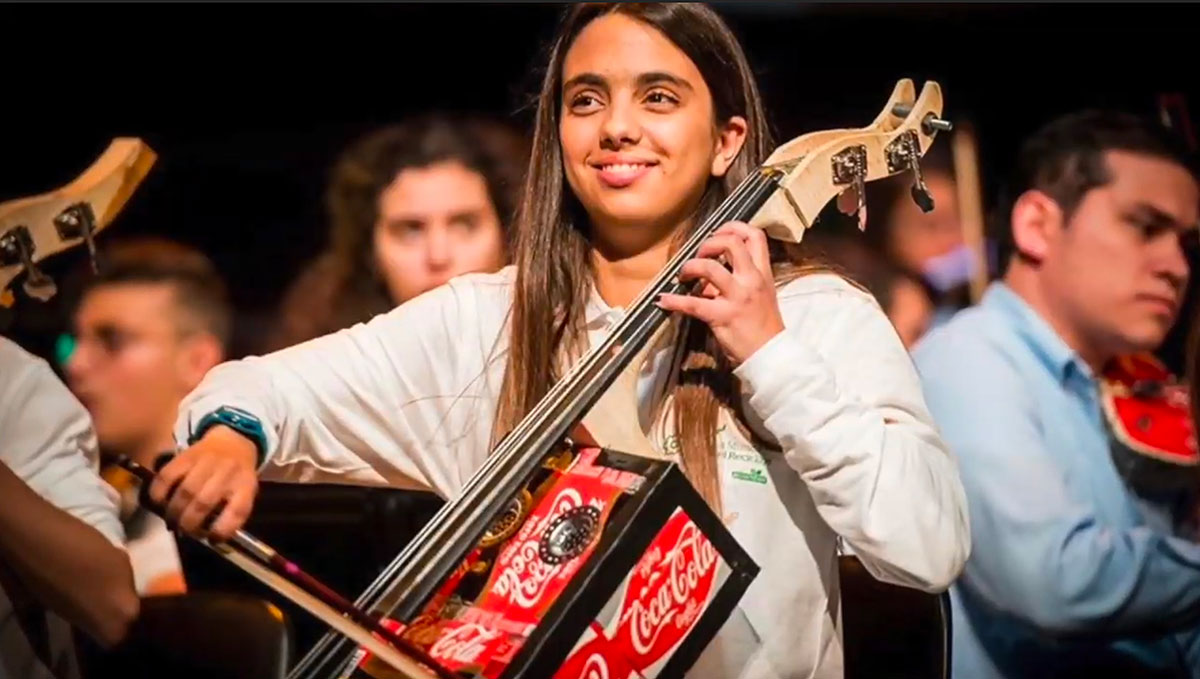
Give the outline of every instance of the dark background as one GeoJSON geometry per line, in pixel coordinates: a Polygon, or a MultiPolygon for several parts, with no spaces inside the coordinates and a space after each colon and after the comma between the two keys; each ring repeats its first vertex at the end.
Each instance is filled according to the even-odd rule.
{"type": "MultiPolygon", "coordinates": [[[[141,136],[160,158],[130,203],[101,239],[156,233],[198,246],[210,255],[229,282],[238,313],[233,356],[255,351],[288,283],[325,242],[322,194],[329,166],[346,143],[375,126],[428,110],[491,112],[528,123],[527,96],[535,89],[540,54],[559,10],[556,5],[238,4],[9,5],[0,10],[0,63],[6,78],[0,99],[0,200],[41,193],[73,179],[117,136],[141,136]]],[[[818,129],[863,126],[875,116],[898,78],[937,79],[944,89],[948,119],[973,122],[978,132],[986,195],[989,202],[1021,138],[1056,114],[1087,106],[1107,106],[1154,114],[1160,93],[1181,92],[1200,108],[1194,42],[1200,7],[1187,5],[837,4],[721,3],[719,8],[739,34],[755,68],[780,140],[818,129]]],[[[250,527],[341,591],[354,594],[380,570],[438,503],[428,497],[377,491],[349,497],[332,489],[306,488],[303,494],[280,493],[257,509],[250,527]]],[[[48,359],[72,297],[66,287],[49,305],[19,300],[5,333],[48,359]]],[[[192,542],[182,542],[193,588],[229,586],[255,591],[255,586],[192,542]]],[[[85,263],[81,249],[46,262],[45,270],[62,278],[85,263]]],[[[304,649],[320,627],[288,608],[301,633],[297,648],[304,649]]],[[[1163,354],[1178,369],[1181,330],[1177,328],[1163,354]]]]}
{"type": "MultiPolygon", "coordinates": [[[[163,234],[203,247],[231,284],[238,313],[234,355],[256,350],[287,283],[324,244],[325,226],[321,195],[329,166],[341,147],[371,128],[426,109],[491,112],[527,122],[522,106],[536,81],[540,52],[553,29],[557,4],[239,4],[9,5],[3,9],[5,32],[0,51],[8,86],[0,99],[0,200],[43,192],[78,175],[116,135],[141,136],[159,155],[158,164],[103,239],[147,233],[163,234]]],[[[1021,137],[1053,115],[1084,106],[1112,106],[1150,113],[1162,92],[1196,93],[1194,34],[1200,8],[1191,5],[853,4],[717,3],[747,47],[780,140],[820,128],[860,126],[872,119],[898,77],[935,78],[944,86],[947,117],[977,125],[988,199],[1021,137]]],[[[70,295],[48,305],[20,304],[7,333],[34,351],[48,356],[70,295]]],[[[80,266],[83,256],[76,250],[46,264],[52,274],[80,266]]]]}

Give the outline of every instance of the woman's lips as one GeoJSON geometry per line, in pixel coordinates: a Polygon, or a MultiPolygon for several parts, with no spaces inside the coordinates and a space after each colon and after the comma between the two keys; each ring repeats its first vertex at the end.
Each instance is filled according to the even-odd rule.
{"type": "Polygon", "coordinates": [[[595,167],[602,182],[611,188],[621,188],[629,186],[648,173],[654,165],[650,163],[606,163],[595,167]]]}

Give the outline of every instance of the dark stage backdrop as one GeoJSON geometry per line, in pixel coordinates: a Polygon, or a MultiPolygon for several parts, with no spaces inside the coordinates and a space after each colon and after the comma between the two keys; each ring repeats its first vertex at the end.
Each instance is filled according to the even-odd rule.
{"type": "MultiPolygon", "coordinates": [[[[102,240],[156,233],[196,245],[211,255],[230,285],[238,312],[234,356],[255,351],[289,281],[325,243],[325,221],[321,200],[329,166],[340,149],[370,128],[430,109],[489,112],[527,123],[526,99],[536,86],[538,57],[559,9],[552,5],[272,4],[7,5],[0,9],[0,58],[6,82],[0,100],[0,200],[39,193],[67,182],[90,163],[114,136],[142,136],[159,155],[158,165],[102,240]]],[[[815,129],[859,126],[871,120],[899,77],[936,78],[944,87],[949,119],[973,121],[978,131],[989,199],[1020,138],[1051,116],[1084,106],[1112,106],[1151,113],[1161,92],[1183,91],[1199,107],[1194,66],[1196,7],[1175,5],[835,5],[744,2],[719,5],[747,46],[781,140],[815,129]]],[[[436,498],[390,491],[267,488],[250,525],[346,594],[360,591],[437,505],[436,498]]],[[[59,277],[65,291],[48,306],[20,301],[4,332],[48,359],[71,302],[68,274],[86,261],[76,250],[48,262],[46,269],[59,277]]],[[[192,543],[182,543],[192,585],[264,592],[192,543]]],[[[297,627],[297,647],[304,650],[322,629],[311,618],[286,607],[297,627]]],[[[1179,332],[1164,353],[1176,362],[1179,332]]]]}
{"type": "MultiPolygon", "coordinates": [[[[147,233],[164,234],[201,247],[213,257],[231,285],[239,316],[234,354],[254,351],[288,281],[324,244],[325,224],[321,196],[329,165],[341,147],[372,127],[429,109],[490,112],[528,122],[523,105],[536,83],[538,57],[553,27],[558,5],[445,4],[240,4],[8,5],[0,13],[7,30],[0,51],[8,84],[0,101],[0,200],[38,193],[74,177],[117,135],[140,135],[161,155],[158,164],[104,239],[147,233]]],[[[989,195],[1020,137],[1052,115],[1089,104],[1152,111],[1160,91],[1196,92],[1192,53],[1197,7],[1174,5],[1025,5],[717,3],[742,38],[757,71],[780,139],[821,128],[860,125],[871,119],[898,77],[937,78],[945,89],[948,117],[977,125],[989,195]]],[[[47,357],[70,299],[69,289],[52,305],[21,304],[7,334],[47,357]]],[[[79,267],[82,258],[75,252],[54,259],[47,267],[58,274],[79,267]]]]}

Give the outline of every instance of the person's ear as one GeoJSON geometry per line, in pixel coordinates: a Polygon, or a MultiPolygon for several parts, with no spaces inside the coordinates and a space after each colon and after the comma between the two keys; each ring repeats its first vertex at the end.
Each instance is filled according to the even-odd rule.
{"type": "Polygon", "coordinates": [[[711,174],[716,177],[721,177],[725,175],[745,143],[748,130],[747,120],[740,116],[733,116],[718,129],[711,170],[711,174]]]}
{"type": "Polygon", "coordinates": [[[210,369],[221,363],[224,359],[224,350],[219,340],[210,333],[197,333],[188,339],[181,348],[181,353],[178,363],[179,377],[181,381],[189,391],[197,386],[210,369]]]}
{"type": "Polygon", "coordinates": [[[1063,213],[1056,201],[1046,194],[1037,190],[1030,190],[1021,195],[1014,204],[1010,219],[1015,249],[1025,259],[1035,262],[1041,262],[1046,256],[1051,244],[1064,228],[1063,213]]]}

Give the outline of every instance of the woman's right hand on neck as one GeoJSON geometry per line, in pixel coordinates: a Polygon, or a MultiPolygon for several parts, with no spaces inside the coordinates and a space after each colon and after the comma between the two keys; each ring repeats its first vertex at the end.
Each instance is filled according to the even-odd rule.
{"type": "Polygon", "coordinates": [[[151,500],[166,507],[165,516],[169,524],[185,533],[218,541],[226,540],[242,527],[249,517],[258,488],[256,447],[253,442],[228,427],[217,425],[209,429],[200,440],[177,455],[159,471],[149,491],[151,500]],[[211,514],[214,518],[209,528],[208,519],[211,514]]]}

